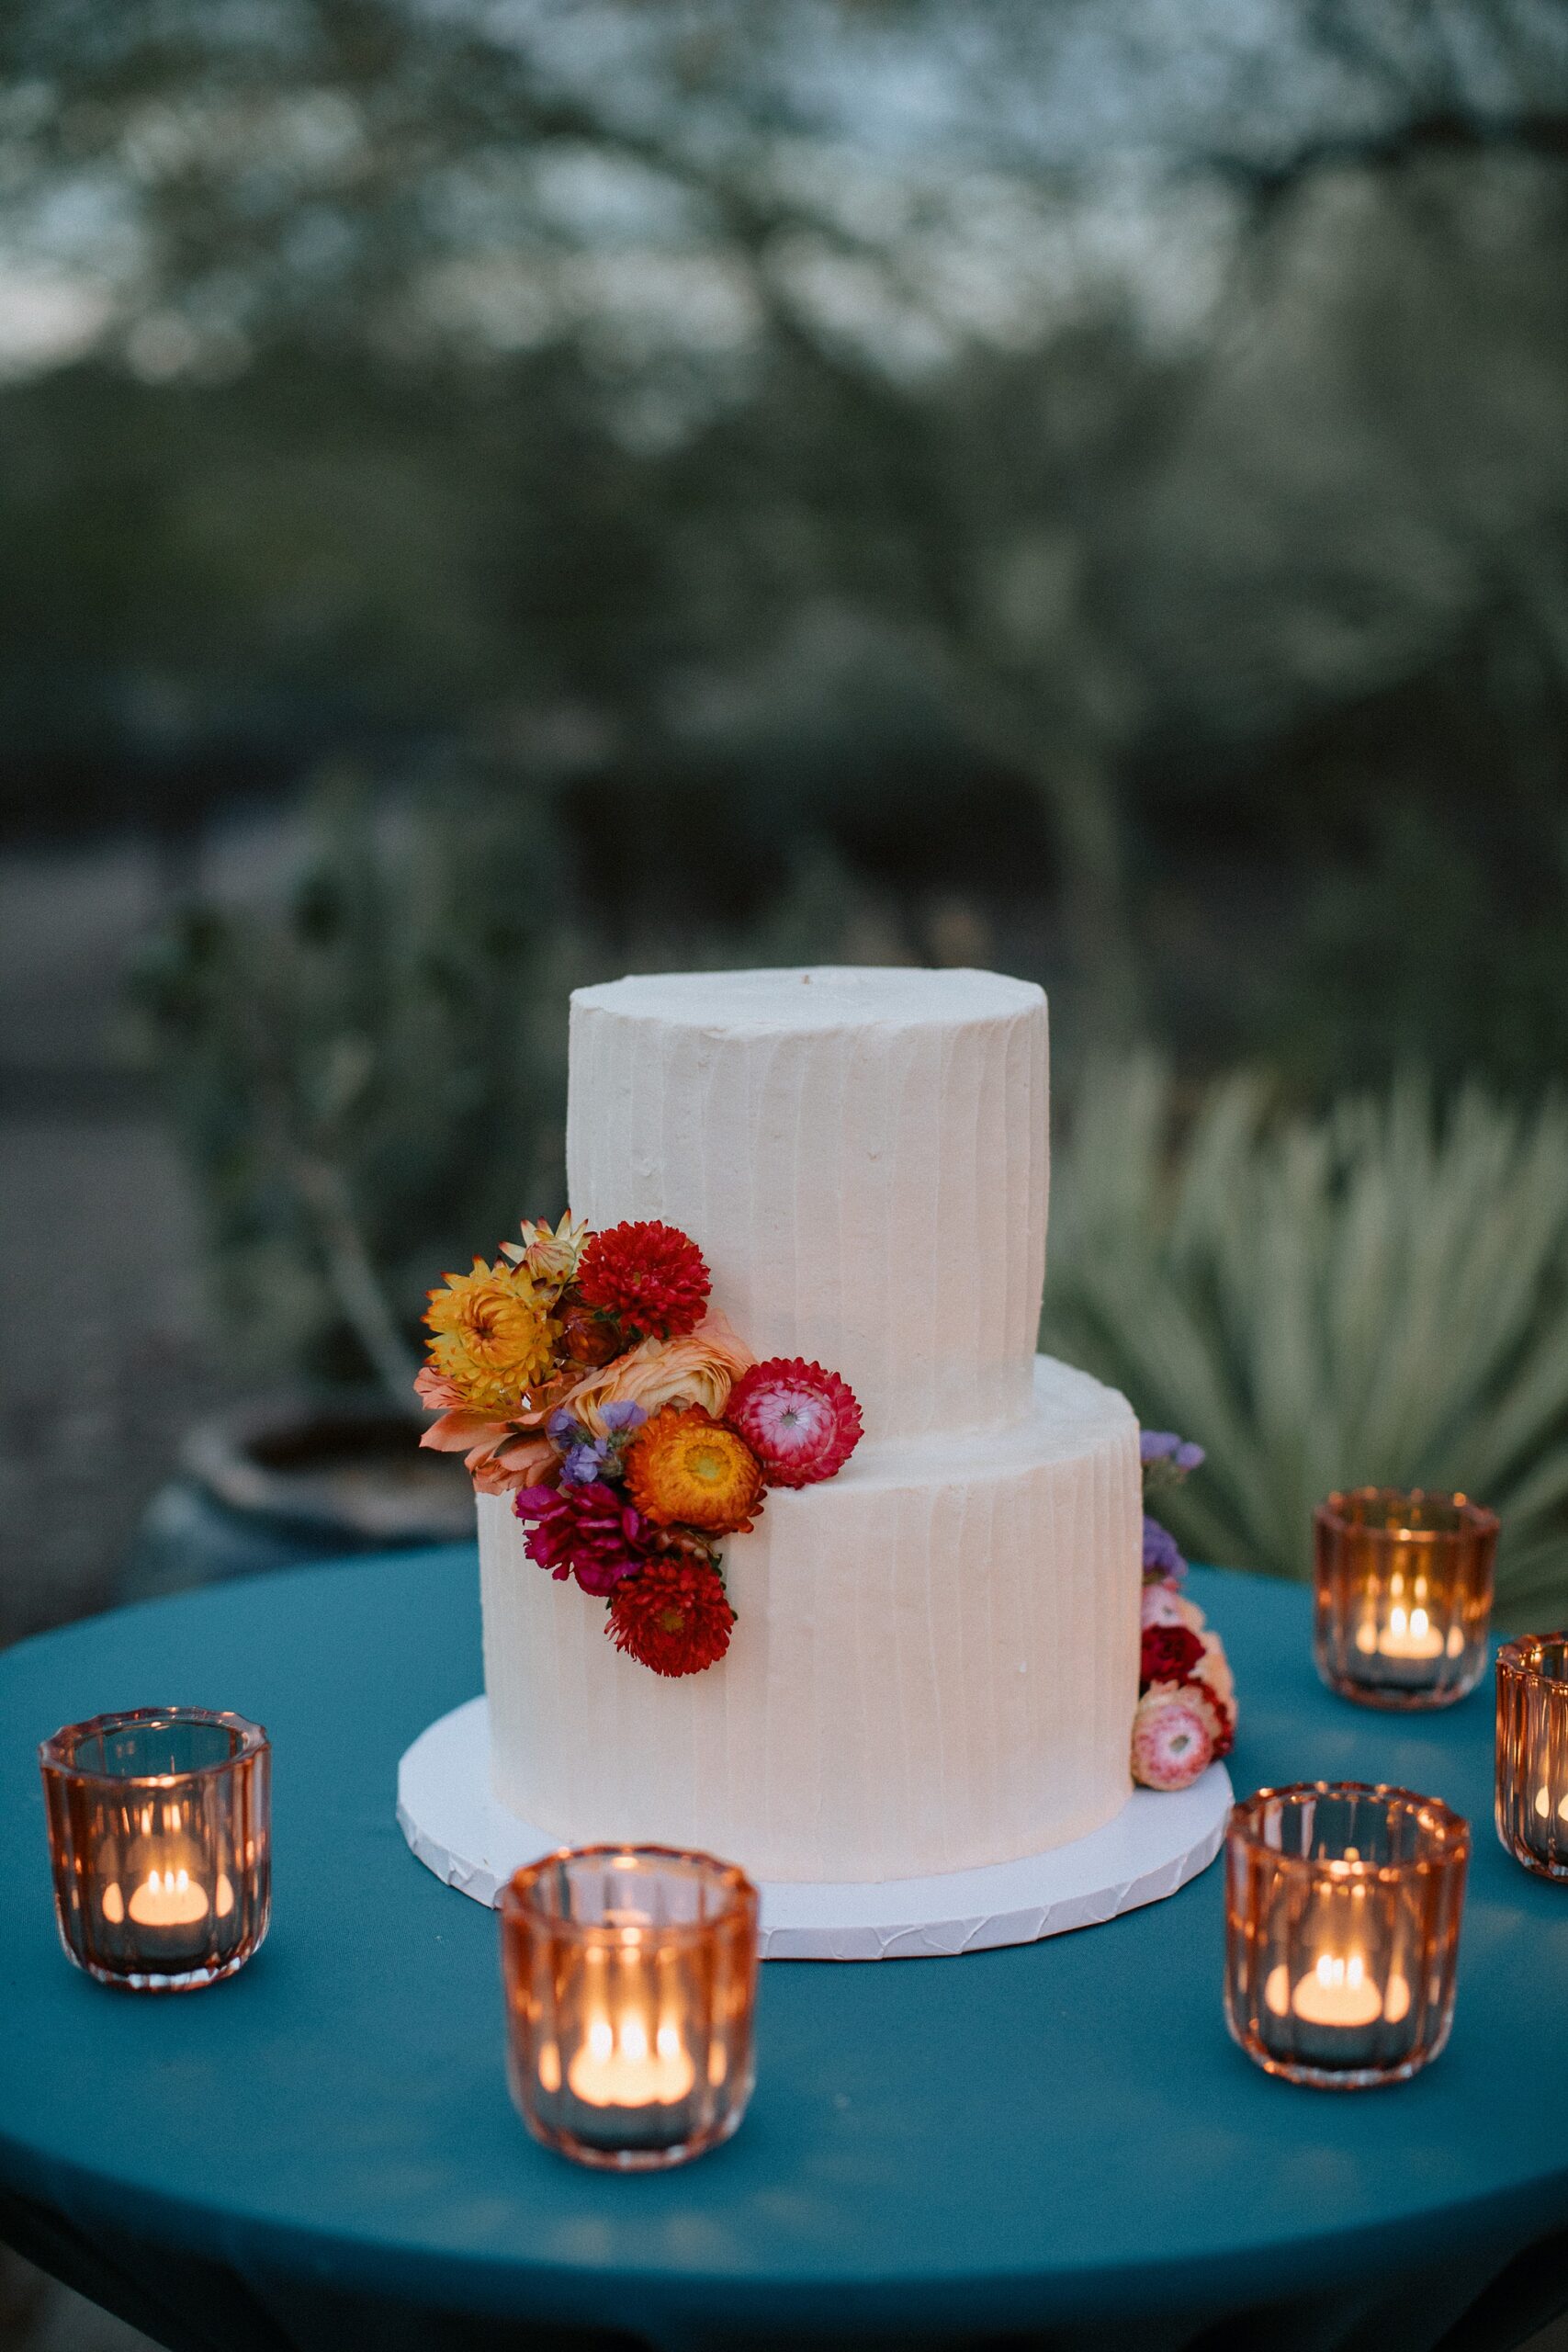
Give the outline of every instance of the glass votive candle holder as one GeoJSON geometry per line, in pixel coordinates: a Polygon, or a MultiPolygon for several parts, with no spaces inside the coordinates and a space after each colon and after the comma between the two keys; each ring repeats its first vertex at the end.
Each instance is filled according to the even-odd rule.
{"type": "Polygon", "coordinates": [[[106,1714],[62,1729],[39,1746],[57,1918],[67,1954],[98,1982],[144,1991],[180,1991],[206,1986],[233,1973],[254,1954],[266,1934],[270,1910],[270,1747],[265,1730],[235,1714],[186,1708],[156,1708],[106,1714]]]}
{"type": "Polygon", "coordinates": [[[1568,1631],[1518,1638],[1502,1645],[1496,1662],[1495,1818],[1501,1843],[1523,1867],[1548,1878],[1568,1881],[1568,1631]]]}
{"type": "Polygon", "coordinates": [[[1442,1803],[1399,1789],[1354,1783],[1310,1783],[1258,1792],[1235,1807],[1227,1834],[1225,2016],[1231,2034],[1261,2067],[1294,2082],[1319,2087],[1354,2089],[1406,2079],[1440,2052],[1450,2034],[1470,1833],[1468,1824],[1442,1803]]]}
{"type": "Polygon", "coordinates": [[[557,1853],[515,1874],[501,1897],[502,1967],[507,2004],[509,2077],[514,2100],[535,2137],[579,2163],[624,2170],[657,2169],[687,2161],[727,2139],[739,2126],[752,2088],[759,1905],[758,1891],[739,1869],[705,1855],[656,1848],[603,1846],[557,1853]]]}
{"type": "Polygon", "coordinates": [[[1429,1708],[1453,1703],[1473,1690],[1486,1664],[1498,1522],[1495,1515],[1459,1495],[1366,1487],[1330,1496],[1314,1512],[1315,1602],[1314,1648],[1319,1675],[1332,1690],[1361,1704],[1390,1709],[1429,1708]]]}

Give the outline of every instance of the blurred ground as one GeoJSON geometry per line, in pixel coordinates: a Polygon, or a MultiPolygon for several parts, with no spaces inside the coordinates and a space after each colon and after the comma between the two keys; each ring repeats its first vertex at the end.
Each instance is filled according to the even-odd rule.
{"type": "Polygon", "coordinates": [[[62,2288],[0,2247],[0,2345],[24,2352],[154,2352],[150,2339],[96,2306],[62,2288]]]}
{"type": "MultiPolygon", "coordinates": [[[[182,1430],[211,1394],[217,1372],[199,1332],[194,1211],[182,1172],[141,1084],[120,1058],[116,1029],[121,978],[131,945],[161,900],[160,876],[147,854],[123,843],[62,855],[10,855],[0,865],[0,1317],[19,1341],[0,1359],[0,1645],[110,1604],[116,1565],[148,1497],[166,1475],[182,1430]]],[[[138,2352],[148,2340],[0,2248],[0,2345],[10,2352],[138,2352]]]]}
{"type": "Polygon", "coordinates": [[[0,1371],[0,1515],[6,1555],[0,1581],[0,1643],[107,1604],[116,1563],[149,1496],[165,1474],[181,1431],[209,1391],[215,1371],[199,1333],[197,1238],[189,1191],[146,1091],[126,1065],[116,1023],[126,957],[160,901],[157,872],[147,854],[127,845],[62,856],[12,855],[0,864],[0,1316],[24,1344],[8,1350],[0,1371]]]}

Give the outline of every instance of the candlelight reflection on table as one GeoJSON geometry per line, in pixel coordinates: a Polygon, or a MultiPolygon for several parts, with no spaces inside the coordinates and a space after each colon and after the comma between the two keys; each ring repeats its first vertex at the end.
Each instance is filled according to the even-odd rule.
{"type": "Polygon", "coordinates": [[[1458,1939],[1470,1843],[1468,1825],[1440,1802],[1396,1789],[1355,1783],[1312,1783],[1260,1792],[1235,1806],[1227,1835],[1225,2013],[1232,2035],[1265,2070],[1315,2087],[1356,2088],[1404,2079],[1440,2052],[1451,2027],[1458,1939]]]}
{"type": "Polygon", "coordinates": [[[265,1730],[235,1714],[165,1707],[107,1714],[61,1730],[40,1747],[58,1924],[68,1955],[98,1981],[141,1991],[194,1990],[231,1974],[251,1957],[265,1935],[270,1911],[270,1750],[265,1730]]]}
{"type": "Polygon", "coordinates": [[[1320,1675],[1332,1690],[1360,1703],[1396,1710],[1452,1704],[1474,1688],[1485,1667],[1498,1521],[1495,1516],[1461,1495],[1366,1487],[1330,1496],[1314,1512],[1315,1611],[1314,1647],[1320,1675]]]}
{"type": "Polygon", "coordinates": [[[1502,1844],[1526,1869],[1551,1879],[1568,1880],[1568,1631],[1519,1638],[1502,1646],[1496,1663],[1495,1823],[1502,1844]]]}
{"type": "Polygon", "coordinates": [[[514,1875],[501,1898],[502,1963],[507,2001],[509,2072],[514,2100],[536,2138],[579,2162],[618,2169],[648,2169],[683,2162],[730,2136],[742,2120],[753,2081],[752,2029],[758,1955],[758,1895],[739,1870],[706,1856],[662,1849],[603,1847],[558,1853],[514,1875]]]}

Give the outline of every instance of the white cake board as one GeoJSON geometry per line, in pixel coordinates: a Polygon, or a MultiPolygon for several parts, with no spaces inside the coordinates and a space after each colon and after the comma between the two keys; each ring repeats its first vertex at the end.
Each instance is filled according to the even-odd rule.
{"type": "MultiPolygon", "coordinates": [[[[1135,1790],[1114,1819],[1085,1838],[1025,1860],[931,1877],[872,1883],[763,1882],[761,1888],[761,1957],[853,1961],[951,1955],[1033,1940],[1098,1923],[1170,1895],[1205,1869],[1221,1847],[1233,1799],[1228,1772],[1217,1762],[1191,1787],[1177,1793],[1135,1790]]],[[[561,1841],[522,1822],[502,1806],[491,1790],[487,1706],[481,1695],[437,1720],[409,1747],[399,1763],[398,1821],[413,1853],[445,1883],[490,1906],[513,1871],[558,1849],[561,1841]]]]}

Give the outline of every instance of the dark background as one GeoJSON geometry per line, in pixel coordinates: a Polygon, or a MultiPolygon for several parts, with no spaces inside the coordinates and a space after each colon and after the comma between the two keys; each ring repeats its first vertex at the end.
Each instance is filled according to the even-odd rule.
{"type": "Polygon", "coordinates": [[[265,1389],[398,1389],[425,1282],[560,1199],[565,994],[579,980],[649,966],[830,960],[996,965],[1051,990],[1057,1143],[1046,1335],[1212,1449],[1181,1532],[1207,1555],[1301,1573],[1313,1496],[1359,1476],[1470,1486],[1505,1509],[1504,1599],[1518,1621],[1568,1595],[1568,12],[1554,0],[1054,0],[1054,5],[344,5],[343,0],[20,0],[0,17],[0,1149],[4,1182],[0,1639],[113,1599],[193,1423],[265,1389]]]}

